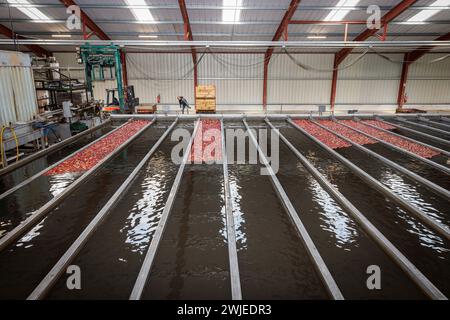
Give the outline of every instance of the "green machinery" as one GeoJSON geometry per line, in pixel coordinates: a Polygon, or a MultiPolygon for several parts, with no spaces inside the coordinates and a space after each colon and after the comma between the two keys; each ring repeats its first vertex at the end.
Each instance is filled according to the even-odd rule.
{"type": "Polygon", "coordinates": [[[79,56],[79,62],[84,64],[85,70],[86,85],[89,92],[93,95],[93,81],[105,80],[105,70],[110,73],[110,78],[113,78],[113,72],[115,73],[115,77],[117,84],[117,88],[109,91],[113,91],[117,92],[117,98],[121,113],[132,112],[132,108],[137,104],[139,104],[138,99],[134,97],[134,88],[124,87],[123,80],[121,54],[120,47],[116,45],[91,45],[87,44],[80,47],[78,54],[79,56]]]}

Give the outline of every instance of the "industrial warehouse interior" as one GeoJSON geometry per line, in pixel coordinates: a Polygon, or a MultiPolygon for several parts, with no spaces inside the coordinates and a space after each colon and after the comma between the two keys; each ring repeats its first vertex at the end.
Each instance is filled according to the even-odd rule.
{"type": "Polygon", "coordinates": [[[398,300],[448,300],[450,289],[450,0],[46,0],[0,0],[0,300],[140,300],[144,302],[170,300],[168,315],[202,317],[276,316],[278,302],[302,303],[306,300],[398,300]]]}

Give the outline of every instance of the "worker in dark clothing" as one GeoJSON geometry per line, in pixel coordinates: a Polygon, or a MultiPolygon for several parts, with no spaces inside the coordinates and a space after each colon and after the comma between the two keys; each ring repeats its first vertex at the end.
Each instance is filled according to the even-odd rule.
{"type": "Polygon", "coordinates": [[[180,108],[182,108],[182,112],[184,115],[184,111],[186,107],[188,110],[187,109],[187,114],[189,114],[189,111],[190,107],[187,101],[184,97],[180,96],[177,97],[177,98],[179,102],[180,108]]]}

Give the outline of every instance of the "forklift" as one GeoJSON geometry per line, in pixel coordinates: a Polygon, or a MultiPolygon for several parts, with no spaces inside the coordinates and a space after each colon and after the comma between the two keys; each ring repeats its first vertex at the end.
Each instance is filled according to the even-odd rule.
{"type": "Polygon", "coordinates": [[[107,97],[106,105],[102,108],[102,112],[115,114],[117,113],[121,113],[121,111],[125,113],[131,113],[131,114],[135,112],[135,107],[139,105],[139,98],[135,98],[134,86],[126,86],[123,93],[124,99],[123,110],[120,106],[119,96],[117,88],[113,89],[106,89],[107,97]]]}

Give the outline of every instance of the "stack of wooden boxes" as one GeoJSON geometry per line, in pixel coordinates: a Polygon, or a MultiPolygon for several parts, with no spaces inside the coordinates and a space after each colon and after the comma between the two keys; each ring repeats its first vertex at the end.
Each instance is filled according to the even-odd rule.
{"type": "Polygon", "coordinates": [[[213,85],[198,85],[196,88],[196,113],[216,113],[216,87],[213,85]]]}

